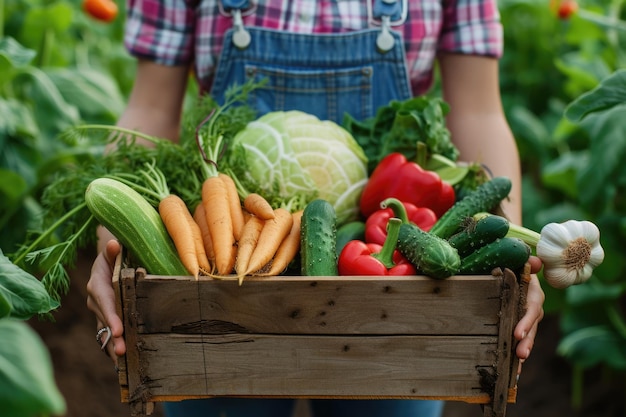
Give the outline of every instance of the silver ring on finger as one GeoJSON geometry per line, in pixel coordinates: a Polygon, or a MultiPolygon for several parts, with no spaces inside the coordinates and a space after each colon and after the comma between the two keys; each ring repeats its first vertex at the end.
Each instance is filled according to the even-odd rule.
{"type": "Polygon", "coordinates": [[[96,340],[100,346],[101,350],[105,351],[104,350],[106,346],[111,338],[111,332],[110,328],[107,326],[99,329],[96,334],[96,340]],[[106,337],[102,341],[102,337],[104,333],[106,333],[106,337]]]}

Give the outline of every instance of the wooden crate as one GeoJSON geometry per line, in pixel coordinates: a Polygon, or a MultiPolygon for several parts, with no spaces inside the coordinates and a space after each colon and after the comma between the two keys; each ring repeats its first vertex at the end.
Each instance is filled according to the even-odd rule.
{"type": "Polygon", "coordinates": [[[442,281],[420,276],[398,277],[307,277],[293,276],[246,279],[241,287],[234,281],[146,275],[145,269],[122,268],[118,262],[114,279],[118,311],[125,325],[126,355],[118,361],[122,401],[130,404],[130,415],[150,415],[156,402],[220,396],[251,397],[386,399],[438,399],[482,404],[485,416],[504,416],[507,404],[516,400],[516,375],[518,364],[512,330],[522,314],[528,279],[528,269],[519,277],[510,271],[497,270],[490,276],[456,276],[442,281]]]}

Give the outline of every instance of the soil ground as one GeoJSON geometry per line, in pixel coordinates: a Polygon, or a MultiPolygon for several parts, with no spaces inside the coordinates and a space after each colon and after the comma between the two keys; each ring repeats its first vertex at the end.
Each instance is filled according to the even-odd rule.
{"type": "MultiPolygon", "coordinates": [[[[29,322],[43,339],[51,354],[58,386],[67,401],[67,412],[65,417],[119,417],[130,416],[128,405],[121,403],[117,376],[109,359],[98,349],[95,339],[95,319],[86,307],[86,285],[93,256],[84,254],[71,274],[72,279],[69,293],[62,299],[62,306],[55,314],[55,323],[33,319],[29,322]]],[[[620,377],[608,375],[600,369],[586,370],[582,406],[575,410],[571,405],[571,367],[555,353],[559,337],[558,318],[549,316],[541,323],[534,350],[524,366],[518,385],[517,403],[507,406],[507,417],[626,417],[626,386],[623,372],[620,377]]],[[[456,402],[448,402],[445,408],[444,417],[479,417],[483,415],[479,405],[456,402]]],[[[309,415],[306,402],[300,401],[295,414],[300,417],[309,415]]],[[[158,404],[152,417],[163,417],[162,412],[158,404]]]]}

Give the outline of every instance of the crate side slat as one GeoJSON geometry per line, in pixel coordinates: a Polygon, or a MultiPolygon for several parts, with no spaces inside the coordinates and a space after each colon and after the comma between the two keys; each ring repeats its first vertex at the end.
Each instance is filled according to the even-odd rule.
{"type": "Polygon", "coordinates": [[[287,397],[348,397],[371,396],[377,397],[438,398],[452,397],[475,398],[477,402],[487,402],[490,396],[481,391],[481,379],[478,369],[491,366],[495,360],[496,338],[488,336],[478,337],[418,336],[294,336],[233,334],[229,335],[153,335],[140,335],[144,386],[141,390],[151,397],[172,396],[196,397],[201,396],[269,396],[278,394],[287,397]]]}
{"type": "Polygon", "coordinates": [[[518,311],[519,287],[516,276],[509,270],[503,272],[502,287],[501,309],[494,375],[496,378],[493,388],[492,399],[485,407],[484,412],[485,417],[504,417],[508,400],[509,383],[512,376],[511,364],[515,348],[513,342],[513,329],[518,320],[518,311]]]}
{"type": "Polygon", "coordinates": [[[310,278],[250,280],[239,286],[236,282],[219,280],[189,281],[146,278],[137,284],[137,308],[142,312],[143,324],[139,331],[143,333],[218,333],[241,332],[279,334],[463,334],[497,335],[500,301],[500,287],[494,276],[465,278],[452,278],[440,281],[422,277],[385,278],[374,280],[357,277],[343,277],[331,280],[310,278]]]}

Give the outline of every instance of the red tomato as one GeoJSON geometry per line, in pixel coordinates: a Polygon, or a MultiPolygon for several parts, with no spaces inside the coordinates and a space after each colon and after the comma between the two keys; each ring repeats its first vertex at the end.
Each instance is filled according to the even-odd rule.
{"type": "Polygon", "coordinates": [[[98,20],[105,22],[112,22],[116,17],[118,13],[118,7],[116,3],[112,0],[83,0],[83,8],[86,13],[92,17],[98,20]]]}
{"type": "Polygon", "coordinates": [[[567,19],[578,11],[578,3],[574,0],[562,0],[558,8],[558,15],[560,19],[567,19]]]}

